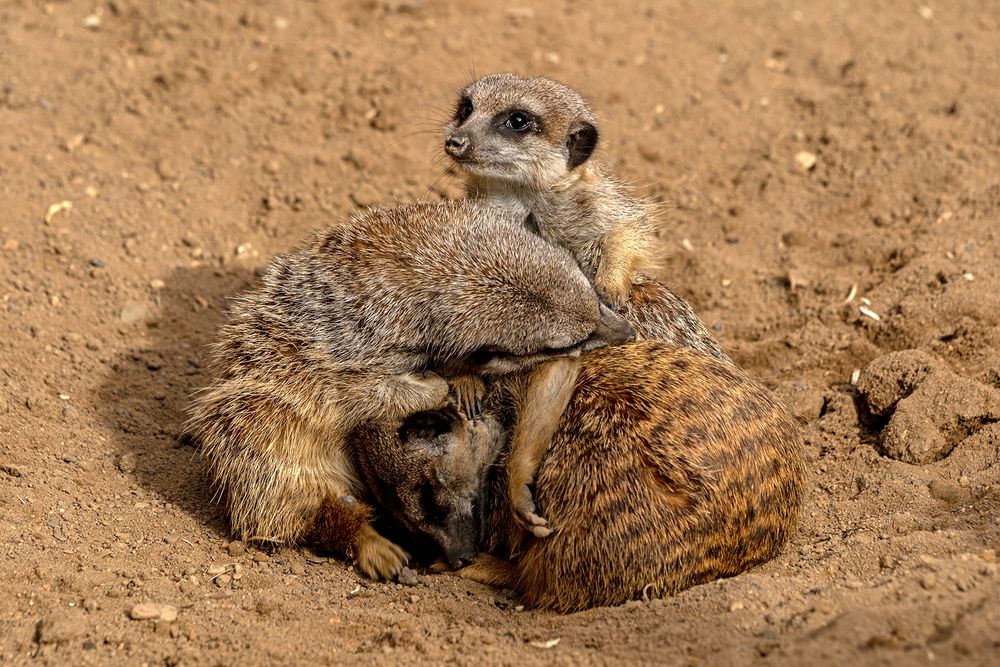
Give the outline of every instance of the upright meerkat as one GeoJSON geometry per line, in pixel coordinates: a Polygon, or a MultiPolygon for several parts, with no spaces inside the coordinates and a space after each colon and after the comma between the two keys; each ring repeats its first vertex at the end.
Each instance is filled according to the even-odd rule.
{"type": "Polygon", "coordinates": [[[346,437],[365,420],[402,420],[413,413],[442,408],[448,400],[449,383],[434,371],[500,373],[521,370],[540,362],[627,338],[630,327],[600,304],[594,290],[568,253],[543,241],[525,227],[522,215],[469,201],[374,210],[320,230],[301,248],[272,261],[259,287],[237,301],[214,349],[211,384],[196,397],[188,425],[227,504],[233,532],[241,538],[282,542],[306,541],[356,559],[362,571],[373,577],[392,577],[407,560],[404,551],[371,528],[369,506],[354,500],[362,490],[346,437]]]}
{"type": "MultiPolygon", "coordinates": [[[[571,251],[601,297],[614,308],[625,307],[640,318],[639,337],[688,346],[728,361],[725,353],[686,303],[661,283],[637,271],[645,263],[652,227],[651,208],[633,196],[593,158],[599,137],[597,119],[589,104],[576,90],[546,77],[525,78],[510,74],[493,74],[473,82],[461,92],[453,119],[444,127],[445,151],[465,174],[468,197],[531,215],[539,235],[571,251]]],[[[546,395],[558,395],[560,387],[573,381],[576,364],[563,361],[541,366],[515,390],[521,414],[511,445],[513,467],[508,478],[518,520],[538,537],[549,533],[545,520],[534,511],[530,490],[535,470],[560,417],[546,395]]],[[[473,417],[485,386],[468,376],[455,382],[459,404],[473,417]]]]}
{"type": "Polygon", "coordinates": [[[462,91],[453,119],[445,126],[445,151],[466,176],[467,195],[532,213],[539,235],[571,251],[606,303],[617,305],[627,300],[633,277],[646,258],[652,226],[650,211],[592,158],[599,138],[596,116],[580,93],[548,77],[524,78],[509,74],[493,74],[473,82],[462,91]]]}

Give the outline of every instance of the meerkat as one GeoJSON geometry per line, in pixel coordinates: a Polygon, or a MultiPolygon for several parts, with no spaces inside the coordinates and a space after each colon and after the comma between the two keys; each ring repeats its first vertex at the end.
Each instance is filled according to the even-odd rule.
{"type": "MultiPolygon", "coordinates": [[[[467,197],[528,214],[540,236],[571,251],[603,300],[615,309],[625,307],[642,316],[640,337],[691,346],[728,361],[721,347],[685,302],[664,285],[638,271],[647,260],[648,244],[653,225],[650,206],[634,197],[593,156],[599,137],[596,115],[581,94],[566,85],[545,77],[525,78],[510,74],[491,74],[472,83],[461,92],[453,118],[444,126],[445,150],[466,177],[467,197]]],[[[544,519],[532,510],[530,488],[533,471],[544,452],[559,416],[545,395],[572,381],[575,364],[564,360],[540,366],[518,389],[521,416],[512,443],[514,468],[509,477],[516,515],[525,528],[541,538],[549,532],[544,519]]],[[[478,414],[485,385],[472,376],[456,381],[457,400],[470,416],[478,414]]]]}
{"type": "Polygon", "coordinates": [[[360,425],[351,436],[355,464],[364,487],[367,502],[395,521],[407,534],[409,548],[413,540],[429,541],[452,568],[457,568],[473,560],[478,550],[479,516],[487,473],[499,454],[505,439],[500,421],[489,414],[473,421],[452,406],[442,410],[417,413],[403,420],[370,420],[360,425]]]}
{"type": "Polygon", "coordinates": [[[414,413],[442,408],[449,399],[449,385],[440,373],[476,372],[488,375],[524,370],[535,364],[627,338],[631,327],[601,304],[592,287],[568,252],[542,241],[525,226],[523,216],[469,201],[373,210],[316,232],[304,246],[271,262],[257,288],[236,301],[213,352],[211,384],[196,397],[186,430],[200,446],[205,461],[226,503],[233,532],[241,539],[291,543],[303,541],[356,560],[361,570],[372,577],[392,578],[407,560],[404,551],[372,528],[370,507],[356,500],[362,489],[345,437],[365,420],[401,420],[414,413]]]}
{"type": "Polygon", "coordinates": [[[738,574],[775,556],[794,530],[801,502],[804,473],[801,430],[792,416],[769,392],[734,365],[694,350],[654,341],[639,341],[594,351],[579,360],[579,370],[572,383],[548,394],[556,409],[566,405],[536,477],[534,499],[556,530],[544,539],[534,539],[510,521],[510,499],[505,479],[515,462],[502,459],[495,467],[485,513],[484,548],[498,558],[477,559],[461,576],[519,591],[528,605],[566,612],[676,593],[695,584],[738,574]]]}
{"type": "Polygon", "coordinates": [[[492,74],[469,84],[461,93],[454,116],[445,126],[444,150],[466,177],[466,196],[529,212],[540,235],[572,252],[601,297],[614,307],[627,300],[633,277],[646,259],[653,222],[648,205],[631,196],[593,157],[600,135],[592,108],[577,91],[546,77],[525,78],[510,74],[492,74]]]}

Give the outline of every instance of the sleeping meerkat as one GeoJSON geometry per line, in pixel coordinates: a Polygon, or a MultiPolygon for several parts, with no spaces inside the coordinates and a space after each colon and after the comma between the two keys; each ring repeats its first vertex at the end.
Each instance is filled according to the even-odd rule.
{"type": "Polygon", "coordinates": [[[404,551],[372,529],[370,507],[354,500],[362,489],[346,439],[364,420],[401,420],[414,413],[442,408],[448,400],[449,385],[439,372],[496,374],[523,370],[548,359],[568,356],[629,337],[631,328],[602,304],[570,254],[540,239],[525,227],[522,215],[469,201],[373,210],[316,232],[304,246],[271,262],[259,286],[236,301],[214,349],[211,384],[196,396],[186,430],[198,444],[228,509],[233,532],[242,539],[281,542],[311,542],[323,549],[356,559],[361,570],[372,577],[393,577],[407,560],[404,551]]]}

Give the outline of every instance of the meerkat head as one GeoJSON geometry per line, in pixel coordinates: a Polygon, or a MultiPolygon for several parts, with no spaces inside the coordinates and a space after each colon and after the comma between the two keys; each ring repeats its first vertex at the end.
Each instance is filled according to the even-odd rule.
{"type": "Polygon", "coordinates": [[[504,188],[545,190],[589,160],[598,143],[597,121],[589,105],[577,91],[546,77],[525,78],[510,74],[493,74],[475,81],[461,92],[454,116],[444,129],[445,151],[470,178],[470,183],[490,188],[504,188]]]}
{"type": "Polygon", "coordinates": [[[523,371],[552,358],[577,355],[596,348],[627,341],[634,337],[634,331],[626,321],[601,303],[592,285],[569,252],[529,231],[530,223],[516,224],[503,208],[483,204],[470,207],[474,222],[460,239],[462,248],[454,265],[456,279],[440,292],[440,300],[448,305],[430,306],[429,313],[435,325],[430,329],[450,332],[447,340],[464,343],[462,352],[448,356],[467,371],[495,375],[523,371]]]}
{"type": "Polygon", "coordinates": [[[498,422],[490,417],[471,423],[451,407],[440,411],[415,413],[399,424],[371,423],[363,425],[355,433],[357,467],[375,502],[405,529],[419,539],[432,541],[452,566],[458,568],[475,557],[479,527],[480,498],[484,488],[486,472],[495,459],[502,444],[503,434],[498,422]]]}

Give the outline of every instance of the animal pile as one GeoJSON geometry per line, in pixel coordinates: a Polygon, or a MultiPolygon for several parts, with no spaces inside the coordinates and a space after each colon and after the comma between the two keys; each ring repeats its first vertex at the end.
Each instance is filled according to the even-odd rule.
{"type": "Polygon", "coordinates": [[[196,397],[188,426],[226,503],[233,531],[240,539],[289,544],[305,543],[354,561],[368,577],[391,579],[422,549],[468,578],[516,590],[528,605],[566,611],[672,594],[698,583],[738,574],[775,556],[795,527],[804,478],[800,430],[787,410],[732,362],[686,303],[659,280],[642,273],[653,225],[652,212],[597,162],[598,121],[579,93],[551,79],[498,74],[480,79],[462,90],[454,116],[444,129],[446,152],[466,177],[467,197],[458,201],[371,210],[320,230],[300,248],[271,262],[260,285],[236,303],[213,351],[212,383],[196,397]]]}

